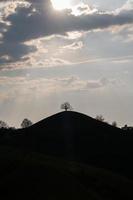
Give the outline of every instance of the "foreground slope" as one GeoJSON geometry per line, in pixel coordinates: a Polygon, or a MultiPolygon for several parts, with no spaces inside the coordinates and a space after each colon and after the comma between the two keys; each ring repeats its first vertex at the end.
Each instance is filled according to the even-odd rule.
{"type": "Polygon", "coordinates": [[[127,200],[133,199],[133,191],[132,193],[133,182],[122,176],[119,176],[108,171],[90,166],[51,157],[36,153],[31,152],[27,153],[20,151],[20,149],[10,148],[1,147],[0,150],[5,152],[4,153],[5,160],[2,160],[4,156],[0,153],[0,159],[4,162],[0,167],[0,198],[3,199],[11,198],[16,199],[39,199],[37,200],[46,199],[53,200],[57,199],[62,200],[75,199],[80,200],[84,199],[91,200],[116,200],[123,198],[127,200]]]}

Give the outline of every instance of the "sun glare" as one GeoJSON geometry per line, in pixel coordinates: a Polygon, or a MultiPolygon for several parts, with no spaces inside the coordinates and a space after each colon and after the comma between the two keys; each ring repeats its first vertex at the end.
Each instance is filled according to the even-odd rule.
{"type": "Polygon", "coordinates": [[[71,0],[51,0],[53,5],[54,9],[59,10],[61,10],[66,9],[71,7],[71,0]]]}

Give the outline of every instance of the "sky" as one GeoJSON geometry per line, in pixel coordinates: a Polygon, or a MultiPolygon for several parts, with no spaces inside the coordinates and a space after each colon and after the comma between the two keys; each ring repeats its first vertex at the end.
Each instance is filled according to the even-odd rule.
{"type": "Polygon", "coordinates": [[[133,81],[133,0],[67,0],[16,0],[1,0],[0,3],[0,120],[6,121],[11,126],[19,127],[24,118],[28,118],[34,123],[53,114],[61,111],[60,106],[62,103],[68,101],[72,106],[75,111],[87,114],[92,117],[96,117],[96,115],[103,115],[106,121],[110,123],[116,120],[119,126],[129,125],[133,125],[133,87],[132,89],[133,81]]]}

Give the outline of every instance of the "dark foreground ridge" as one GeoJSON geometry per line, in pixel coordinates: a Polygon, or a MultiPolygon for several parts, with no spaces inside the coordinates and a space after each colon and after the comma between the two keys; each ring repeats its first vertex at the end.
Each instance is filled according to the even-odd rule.
{"type": "MultiPolygon", "coordinates": [[[[120,199],[123,197],[126,199],[132,199],[133,195],[132,193],[133,165],[133,140],[132,136],[125,136],[124,131],[118,128],[113,127],[105,123],[96,120],[83,114],[75,112],[62,112],[43,120],[25,129],[18,130],[14,136],[5,140],[1,140],[1,151],[0,158],[2,162],[0,173],[1,181],[1,187],[3,191],[7,186],[10,194],[14,195],[14,193],[9,186],[13,183],[17,189],[17,196],[24,190],[24,195],[28,190],[29,198],[30,198],[31,191],[34,190],[33,194],[31,199],[42,199],[36,194],[43,195],[43,188],[46,188],[45,195],[46,199],[55,199],[55,197],[59,199],[107,199],[120,199]],[[29,191],[26,187],[29,186],[29,191]],[[68,190],[68,196],[66,194],[68,190]],[[62,191],[64,195],[62,197],[62,191]]],[[[8,197],[6,193],[4,197],[8,197]]],[[[23,198],[23,194],[19,199],[23,198]]]]}

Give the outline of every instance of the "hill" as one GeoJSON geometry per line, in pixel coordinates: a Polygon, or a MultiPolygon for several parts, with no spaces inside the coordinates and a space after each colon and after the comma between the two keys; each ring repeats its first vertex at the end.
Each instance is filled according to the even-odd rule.
{"type": "Polygon", "coordinates": [[[23,199],[26,197],[29,199],[40,199],[44,198],[52,200],[53,199],[82,199],[99,200],[101,199],[112,200],[124,198],[128,200],[133,198],[133,194],[132,190],[133,184],[133,157],[132,159],[133,149],[132,145],[133,141],[132,135],[129,137],[124,135],[124,131],[118,128],[113,127],[105,123],[96,120],[83,114],[75,112],[61,112],[39,122],[26,129],[14,130],[9,130],[5,131],[7,137],[0,137],[0,158],[1,162],[0,169],[0,189],[1,187],[0,198],[5,199],[12,197],[15,199],[23,199]]]}
{"type": "Polygon", "coordinates": [[[75,135],[77,138],[78,134],[79,134],[83,136],[84,134],[84,136],[89,134],[90,136],[99,135],[99,133],[97,132],[101,131],[102,136],[104,134],[108,135],[111,134],[112,136],[113,132],[115,134],[118,130],[118,128],[113,127],[107,123],[101,122],[88,116],[77,112],[71,112],[73,111],[65,112],[67,111],[59,113],[58,113],[52,116],[45,119],[44,119],[28,128],[28,129],[33,131],[33,130],[37,129],[41,134],[44,129],[48,129],[46,130],[49,131],[49,134],[54,134],[58,135],[67,134],[75,135]],[[60,133],[58,132],[61,131],[60,133]],[[106,133],[104,132],[107,131],[106,133]],[[82,130],[82,134],[81,132],[82,130]]]}
{"type": "Polygon", "coordinates": [[[52,156],[61,157],[64,159],[76,161],[82,163],[90,164],[98,167],[108,169],[126,176],[133,177],[132,166],[133,168],[132,156],[133,150],[132,146],[133,140],[132,136],[128,137],[124,136],[124,131],[118,128],[113,127],[105,123],[99,121],[83,114],[75,112],[61,112],[43,120],[39,122],[28,128],[18,131],[22,136],[14,137],[12,144],[29,150],[30,151],[43,153],[52,156]]]}

